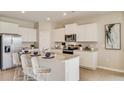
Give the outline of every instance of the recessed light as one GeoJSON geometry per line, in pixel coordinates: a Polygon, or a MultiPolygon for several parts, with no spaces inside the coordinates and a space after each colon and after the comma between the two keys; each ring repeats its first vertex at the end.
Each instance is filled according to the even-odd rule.
{"type": "Polygon", "coordinates": [[[47,17],[47,20],[50,21],[51,20],[50,17],[47,17]]]}
{"type": "Polygon", "coordinates": [[[21,11],[21,13],[25,13],[25,11],[21,11]]]}
{"type": "Polygon", "coordinates": [[[66,16],[68,14],[64,12],[63,15],[66,16]]]}

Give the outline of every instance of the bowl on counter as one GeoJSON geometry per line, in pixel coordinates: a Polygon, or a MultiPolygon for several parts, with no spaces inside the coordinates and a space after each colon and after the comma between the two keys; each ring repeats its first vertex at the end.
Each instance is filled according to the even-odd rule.
{"type": "Polygon", "coordinates": [[[34,55],[38,55],[38,52],[33,52],[34,55]]]}
{"type": "Polygon", "coordinates": [[[51,56],[51,52],[46,52],[45,55],[45,57],[50,57],[51,56]]]}
{"type": "Polygon", "coordinates": [[[45,56],[42,56],[42,58],[48,59],[56,57],[54,56],[56,55],[51,52],[47,52],[43,55],[45,56]]]}

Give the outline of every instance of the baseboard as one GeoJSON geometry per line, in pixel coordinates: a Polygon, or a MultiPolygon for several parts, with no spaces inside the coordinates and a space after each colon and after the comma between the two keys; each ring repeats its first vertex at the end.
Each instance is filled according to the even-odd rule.
{"type": "Polygon", "coordinates": [[[124,70],[122,70],[111,68],[99,66],[96,67],[102,69],[103,69],[116,72],[123,73],[124,73],[124,70]]]}
{"type": "Polygon", "coordinates": [[[96,70],[96,68],[84,66],[79,66],[82,68],[93,70],[96,70]]]}

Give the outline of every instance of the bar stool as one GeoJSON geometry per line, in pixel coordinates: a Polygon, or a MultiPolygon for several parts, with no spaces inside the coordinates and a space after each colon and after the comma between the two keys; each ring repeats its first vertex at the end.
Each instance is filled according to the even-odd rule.
{"type": "Polygon", "coordinates": [[[22,70],[21,67],[21,62],[20,62],[18,53],[14,53],[12,54],[13,64],[14,64],[16,68],[15,68],[13,80],[16,80],[20,78],[21,70],[22,70]]]}
{"type": "Polygon", "coordinates": [[[47,80],[47,76],[50,74],[51,70],[51,69],[46,67],[40,66],[39,66],[37,57],[32,57],[31,60],[32,64],[33,72],[35,76],[36,80],[42,80],[41,77],[42,76],[43,76],[43,80],[46,81],[47,80]]]}
{"type": "Polygon", "coordinates": [[[21,57],[22,67],[24,75],[24,78],[22,79],[27,80],[30,78],[28,77],[34,78],[33,70],[32,69],[32,64],[31,66],[28,62],[27,55],[26,54],[22,54],[21,57]]]}

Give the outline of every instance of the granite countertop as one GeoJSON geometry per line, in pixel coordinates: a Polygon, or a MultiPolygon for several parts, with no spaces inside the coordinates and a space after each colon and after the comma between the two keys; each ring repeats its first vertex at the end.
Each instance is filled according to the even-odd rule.
{"type": "MultiPolygon", "coordinates": [[[[99,49],[89,50],[91,49],[87,50],[84,50],[86,49],[80,50],[78,49],[73,51],[82,51],[93,52],[97,52],[98,50],[99,49]]],[[[64,49],[51,49],[54,50],[61,50],[62,51],[64,49]]]]}
{"type": "Polygon", "coordinates": [[[56,62],[61,61],[65,62],[67,60],[74,59],[72,58],[79,57],[79,55],[73,55],[60,53],[59,54],[55,54],[55,57],[53,58],[47,58],[49,59],[45,58],[42,58],[42,56],[37,57],[39,58],[39,60],[45,61],[49,61],[53,62],[51,61],[56,62]]]}
{"type": "Polygon", "coordinates": [[[84,52],[97,52],[99,50],[92,50],[94,51],[90,50],[75,50],[73,51],[84,52]]]}
{"type": "Polygon", "coordinates": [[[74,55],[68,54],[59,54],[57,55],[56,53],[56,59],[64,60],[68,60],[79,56],[80,55],[76,55],[72,54],[74,55]]]}

